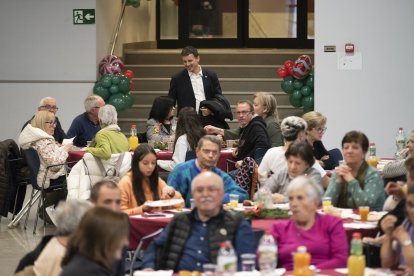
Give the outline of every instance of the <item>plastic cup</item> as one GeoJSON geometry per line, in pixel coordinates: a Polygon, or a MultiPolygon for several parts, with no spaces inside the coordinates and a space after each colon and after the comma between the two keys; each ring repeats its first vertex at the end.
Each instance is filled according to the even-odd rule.
{"type": "Polygon", "coordinates": [[[255,269],[256,259],[256,255],[254,254],[248,253],[244,253],[246,254],[241,254],[241,256],[242,262],[241,260],[242,267],[242,271],[254,271],[255,269]]]}
{"type": "Polygon", "coordinates": [[[332,201],[331,197],[323,197],[322,202],[323,211],[326,213],[328,213],[329,208],[332,206],[332,201]]]}
{"type": "Polygon", "coordinates": [[[191,210],[195,208],[195,201],[192,197],[190,200],[190,206],[191,210]]]}
{"type": "Polygon", "coordinates": [[[229,204],[231,208],[236,208],[238,207],[239,195],[235,194],[230,194],[229,196],[230,200],[229,204]]]}
{"type": "Polygon", "coordinates": [[[368,221],[368,215],[370,210],[369,206],[360,206],[359,208],[360,220],[363,221],[368,221]]]}
{"type": "Polygon", "coordinates": [[[203,275],[208,276],[214,276],[216,272],[216,265],[214,264],[206,263],[208,264],[203,264],[203,271],[204,271],[203,275]]]}

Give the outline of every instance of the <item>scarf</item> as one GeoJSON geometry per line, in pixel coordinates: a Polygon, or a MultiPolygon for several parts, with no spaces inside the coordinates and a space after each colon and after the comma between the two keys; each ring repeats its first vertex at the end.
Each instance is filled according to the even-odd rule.
{"type": "MultiPolygon", "coordinates": [[[[340,193],[338,199],[338,207],[341,208],[349,208],[348,204],[348,182],[345,182],[341,184],[341,188],[340,193]]],[[[356,176],[356,180],[357,180],[359,184],[361,189],[364,189],[364,182],[366,173],[368,169],[368,163],[364,160],[359,169],[356,176]]],[[[354,201],[353,200],[353,204],[352,208],[356,208],[357,207],[354,201]]]]}

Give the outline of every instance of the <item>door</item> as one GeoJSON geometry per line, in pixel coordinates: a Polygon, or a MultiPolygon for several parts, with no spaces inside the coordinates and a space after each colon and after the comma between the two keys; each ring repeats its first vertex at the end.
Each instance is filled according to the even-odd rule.
{"type": "Polygon", "coordinates": [[[179,48],[190,45],[200,48],[239,48],[243,47],[258,48],[313,48],[313,0],[302,1],[294,0],[220,0],[157,0],[157,40],[158,48],[179,48]]]}

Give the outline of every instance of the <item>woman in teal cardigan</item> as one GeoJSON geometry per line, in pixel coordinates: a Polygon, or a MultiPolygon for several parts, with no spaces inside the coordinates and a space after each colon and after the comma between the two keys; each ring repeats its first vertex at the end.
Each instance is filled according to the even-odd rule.
{"type": "Polygon", "coordinates": [[[368,138],[362,132],[354,131],[347,132],[342,140],[342,148],[344,159],[347,164],[341,164],[336,167],[324,197],[331,197],[333,206],[344,208],[351,208],[355,209],[361,206],[369,206],[371,210],[381,211],[385,198],[383,181],[378,171],[374,168],[369,166],[365,160],[365,156],[367,152],[369,144],[368,138]]]}

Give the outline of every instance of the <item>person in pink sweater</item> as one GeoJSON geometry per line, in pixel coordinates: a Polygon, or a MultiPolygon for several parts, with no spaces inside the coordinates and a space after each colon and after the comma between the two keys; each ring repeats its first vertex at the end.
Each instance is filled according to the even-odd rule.
{"type": "MultiPolygon", "coordinates": [[[[157,162],[156,154],[153,148],[147,144],[141,144],[134,152],[131,163],[131,171],[126,174],[117,184],[121,191],[121,210],[129,215],[134,214],[141,214],[144,212],[152,211],[153,208],[143,204],[147,201],[152,201],[176,198],[177,199],[182,199],[181,194],[172,187],[167,185],[158,175],[157,162]]],[[[182,205],[174,207],[183,207],[183,203],[182,205]]]]}
{"type": "Polygon", "coordinates": [[[298,246],[306,246],[308,251],[311,255],[311,264],[320,269],[335,268],[346,267],[348,254],[348,242],[345,231],[343,227],[341,219],[334,216],[318,214],[316,211],[320,203],[323,192],[320,187],[314,183],[307,176],[299,176],[292,181],[287,190],[290,208],[292,212],[292,217],[288,220],[278,221],[272,225],[272,234],[277,242],[278,248],[278,260],[279,266],[283,267],[290,271],[293,267],[293,257],[292,252],[295,252],[298,246]]]}

